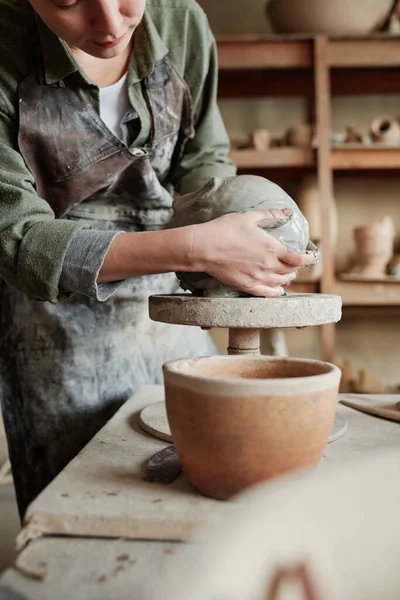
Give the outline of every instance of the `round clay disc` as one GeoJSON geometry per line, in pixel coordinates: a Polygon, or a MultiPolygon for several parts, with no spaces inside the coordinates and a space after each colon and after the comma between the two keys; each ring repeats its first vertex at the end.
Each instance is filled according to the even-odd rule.
{"type": "Polygon", "coordinates": [[[336,413],[333,426],[330,436],[328,440],[328,443],[335,441],[344,435],[347,429],[348,424],[347,423],[346,419],[342,416],[336,413]]]}
{"type": "Polygon", "coordinates": [[[161,401],[150,405],[141,411],[139,418],[139,424],[144,431],[157,438],[172,443],[172,437],[167,416],[165,402],[161,401]]]}
{"type": "MultiPolygon", "coordinates": [[[[172,443],[172,437],[166,412],[165,402],[162,401],[148,406],[140,412],[139,420],[139,424],[144,431],[157,438],[172,443]]],[[[346,420],[343,416],[336,414],[332,430],[327,443],[335,442],[345,434],[348,425],[346,420]]]]}

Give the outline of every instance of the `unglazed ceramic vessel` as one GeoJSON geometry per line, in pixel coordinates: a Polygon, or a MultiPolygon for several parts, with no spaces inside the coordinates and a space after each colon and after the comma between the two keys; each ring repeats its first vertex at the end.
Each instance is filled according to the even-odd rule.
{"type": "Polygon", "coordinates": [[[256,150],[260,152],[264,152],[268,150],[271,145],[272,141],[272,135],[270,131],[265,129],[258,129],[252,131],[250,138],[250,146],[256,150]]]}
{"type": "Polygon", "coordinates": [[[330,2],[323,0],[270,0],[266,6],[266,11],[275,31],[279,33],[318,33],[330,35],[364,35],[370,33],[383,25],[388,17],[393,5],[393,0],[337,0],[330,2]]]}
{"type": "Polygon", "coordinates": [[[284,142],[288,146],[296,147],[306,149],[312,147],[315,134],[313,126],[305,123],[302,123],[288,129],[285,135],[284,142]]]}
{"type": "Polygon", "coordinates": [[[249,486],[291,471],[314,466],[319,462],[333,426],[341,373],[336,366],[320,361],[262,356],[217,356],[174,361],[164,365],[164,376],[167,413],[173,439],[183,468],[193,485],[204,494],[219,499],[226,499],[249,486]]]}
{"type": "Polygon", "coordinates": [[[356,251],[354,261],[354,265],[350,273],[366,279],[378,279],[386,277],[387,265],[393,257],[395,233],[393,218],[389,215],[380,220],[363,227],[354,228],[354,236],[356,244],[356,251]]]}
{"type": "MultiPolygon", "coordinates": [[[[309,240],[309,229],[307,221],[294,201],[284,190],[277,185],[262,177],[251,175],[243,175],[224,179],[213,178],[200,190],[177,198],[174,202],[174,215],[167,227],[172,228],[208,222],[229,213],[242,213],[248,211],[291,208],[292,216],[283,224],[279,222],[272,228],[266,227],[260,222],[259,227],[278,239],[294,252],[302,253],[306,250],[309,240]]],[[[218,281],[205,273],[177,273],[182,289],[190,291],[197,295],[220,296],[237,296],[244,295],[218,281]]]]}
{"type": "Polygon", "coordinates": [[[384,115],[376,118],[371,125],[371,136],[374,142],[390,146],[398,146],[400,143],[400,124],[392,115],[384,115]]]}

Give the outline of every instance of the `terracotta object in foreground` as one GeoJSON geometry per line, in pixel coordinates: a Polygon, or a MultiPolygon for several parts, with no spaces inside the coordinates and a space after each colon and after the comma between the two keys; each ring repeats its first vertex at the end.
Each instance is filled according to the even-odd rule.
{"type": "Polygon", "coordinates": [[[314,466],[319,462],[332,429],[341,373],[336,366],[318,361],[264,356],[217,356],[174,361],[164,365],[164,375],[167,413],[172,435],[183,468],[193,485],[204,494],[219,499],[226,499],[249,486],[291,471],[314,466]]]}

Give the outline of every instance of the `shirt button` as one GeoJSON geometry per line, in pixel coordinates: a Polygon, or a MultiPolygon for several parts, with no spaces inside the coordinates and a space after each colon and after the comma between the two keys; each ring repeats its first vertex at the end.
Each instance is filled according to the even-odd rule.
{"type": "Polygon", "coordinates": [[[136,148],[131,151],[133,155],[133,156],[140,157],[138,156],[143,156],[147,154],[146,151],[143,150],[138,148],[136,148]]]}

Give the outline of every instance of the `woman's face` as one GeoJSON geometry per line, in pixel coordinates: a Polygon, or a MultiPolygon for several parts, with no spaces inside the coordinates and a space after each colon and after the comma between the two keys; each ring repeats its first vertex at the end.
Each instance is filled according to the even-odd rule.
{"type": "Polygon", "coordinates": [[[140,22],[143,16],[146,0],[29,0],[34,9],[49,28],[72,48],[76,48],[98,58],[113,58],[125,50],[131,39],[133,32],[140,22]]]}

